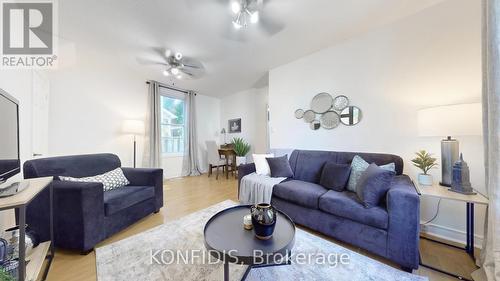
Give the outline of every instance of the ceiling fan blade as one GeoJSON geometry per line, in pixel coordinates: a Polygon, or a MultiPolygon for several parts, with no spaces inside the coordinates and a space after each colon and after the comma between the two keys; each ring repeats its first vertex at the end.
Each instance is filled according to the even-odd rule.
{"type": "Polygon", "coordinates": [[[185,66],[180,68],[180,71],[185,74],[189,76],[194,79],[196,79],[202,77],[205,73],[205,69],[203,68],[197,68],[187,67],[185,66]]]}
{"type": "Polygon", "coordinates": [[[160,61],[152,59],[136,57],[136,62],[142,65],[158,65],[169,66],[169,64],[165,62],[160,61]]]}
{"type": "Polygon", "coordinates": [[[199,61],[195,59],[188,57],[184,57],[181,61],[181,62],[184,66],[193,68],[198,69],[204,69],[204,68],[203,64],[199,61]]]}

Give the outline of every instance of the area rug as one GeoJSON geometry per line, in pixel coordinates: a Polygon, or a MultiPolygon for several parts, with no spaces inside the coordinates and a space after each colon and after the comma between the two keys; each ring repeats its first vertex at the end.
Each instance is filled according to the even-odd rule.
{"type": "MultiPolygon", "coordinates": [[[[139,280],[143,281],[178,280],[223,280],[223,264],[208,257],[202,257],[205,250],[203,235],[203,229],[206,222],[217,212],[238,204],[228,200],[199,211],[174,221],[169,222],[145,232],[97,249],[96,254],[97,276],[98,281],[110,281],[139,280]],[[175,259],[173,253],[186,253],[175,259]],[[162,255],[156,254],[161,250],[162,255]],[[166,249],[168,254],[164,255],[166,249]]],[[[427,278],[404,272],[357,253],[297,228],[293,253],[304,253],[304,256],[311,257],[312,262],[293,263],[290,265],[252,269],[246,280],[252,281],[259,280],[370,280],[419,281],[427,278]],[[333,253],[337,256],[348,257],[348,262],[325,263],[319,262],[315,258],[333,253]]],[[[240,280],[246,270],[246,266],[230,264],[230,280],[240,280]]]]}

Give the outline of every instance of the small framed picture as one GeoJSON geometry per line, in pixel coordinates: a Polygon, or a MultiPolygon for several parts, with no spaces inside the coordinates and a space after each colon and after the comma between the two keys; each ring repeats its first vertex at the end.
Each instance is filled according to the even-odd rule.
{"type": "Polygon", "coordinates": [[[241,118],[237,118],[239,119],[232,119],[228,121],[228,123],[229,133],[241,133],[241,118]]]}

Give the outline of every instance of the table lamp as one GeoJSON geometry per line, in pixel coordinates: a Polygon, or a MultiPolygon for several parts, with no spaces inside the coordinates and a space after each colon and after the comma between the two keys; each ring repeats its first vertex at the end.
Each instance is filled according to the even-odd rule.
{"type": "Polygon", "coordinates": [[[470,103],[466,104],[448,105],[422,109],[418,111],[418,135],[421,137],[445,137],[441,141],[441,167],[442,175],[440,184],[444,186],[450,187],[452,183],[452,177],[453,165],[459,158],[459,141],[452,137],[463,136],[482,135],[482,127],[481,123],[482,117],[481,103],[470,103]]]}
{"type": "Polygon", "coordinates": [[[144,122],[140,120],[125,120],[122,126],[122,132],[126,134],[130,134],[133,135],[133,167],[136,168],[136,136],[139,135],[143,135],[145,130],[144,122]]]}
{"type": "Polygon", "coordinates": [[[221,135],[222,133],[224,136],[224,144],[226,144],[226,131],[224,127],[221,131],[221,135]]]}

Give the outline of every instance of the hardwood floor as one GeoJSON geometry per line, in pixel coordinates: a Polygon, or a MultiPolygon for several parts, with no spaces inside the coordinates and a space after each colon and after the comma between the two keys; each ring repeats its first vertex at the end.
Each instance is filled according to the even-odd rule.
{"type": "MultiPolygon", "coordinates": [[[[228,199],[237,201],[237,182],[233,177],[228,180],[223,177],[216,181],[215,176],[209,178],[205,175],[197,177],[181,178],[164,181],[164,193],[165,207],[157,214],[151,215],[121,232],[95,246],[100,247],[139,233],[143,231],[170,221],[228,199]]],[[[76,253],[57,249],[47,280],[52,281],[96,281],[95,251],[84,256],[76,253]]],[[[458,272],[469,278],[471,273],[475,268],[473,263],[463,251],[447,247],[421,239],[421,251],[424,261],[435,266],[442,267],[454,272],[458,272]]],[[[431,280],[457,280],[450,277],[423,267],[413,272],[427,277],[431,280]]],[[[363,250],[332,239],[306,229],[308,231],[326,239],[395,267],[395,265],[382,258],[370,254],[363,250]]]]}

